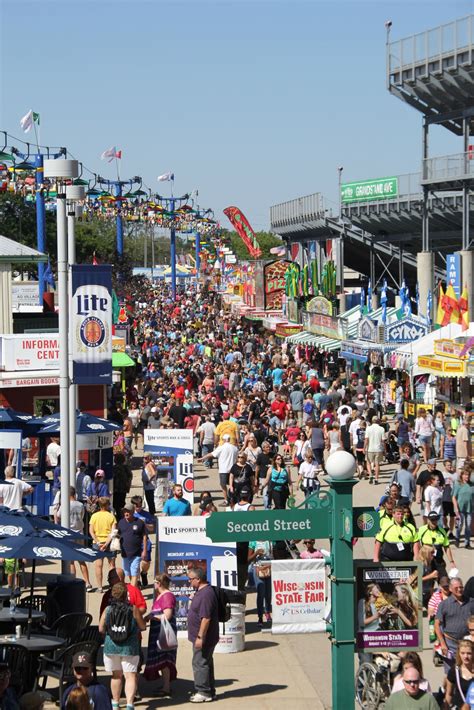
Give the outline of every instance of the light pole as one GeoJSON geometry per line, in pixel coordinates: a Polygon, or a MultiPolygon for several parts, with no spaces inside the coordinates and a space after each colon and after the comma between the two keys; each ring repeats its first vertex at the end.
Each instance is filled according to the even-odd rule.
{"type": "MultiPolygon", "coordinates": [[[[338,253],[340,264],[340,312],[345,312],[344,273],[344,236],[342,232],[339,238],[339,248],[338,253]]],[[[338,169],[339,211],[339,221],[342,225],[342,180],[343,166],[339,166],[338,169]]]]}
{"type": "MultiPolygon", "coordinates": [[[[68,303],[71,303],[72,291],[72,285],[71,268],[76,262],[75,218],[82,209],[78,202],[85,200],[85,188],[80,185],[69,185],[66,187],[68,254],[68,272],[69,276],[68,293],[68,303]]],[[[72,341],[73,333],[71,329],[69,336],[69,427],[69,458],[68,462],[69,476],[69,484],[75,487],[76,483],[76,463],[77,459],[76,450],[76,420],[77,398],[77,387],[73,382],[73,372],[72,341]]]]}
{"type": "MultiPolygon", "coordinates": [[[[69,347],[68,324],[69,311],[68,284],[68,254],[67,229],[66,182],[78,176],[78,161],[65,159],[46,159],[44,163],[44,176],[56,180],[57,188],[57,262],[58,284],[59,332],[59,396],[60,418],[61,470],[61,522],[63,526],[69,527],[70,517],[70,510],[68,490],[70,479],[68,469],[70,460],[69,449],[70,445],[69,396],[69,347]]],[[[63,567],[63,572],[67,572],[67,565],[63,567]]]]}

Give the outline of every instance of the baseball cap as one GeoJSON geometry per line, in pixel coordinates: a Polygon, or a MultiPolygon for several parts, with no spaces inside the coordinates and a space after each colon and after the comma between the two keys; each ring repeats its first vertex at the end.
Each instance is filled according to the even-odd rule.
{"type": "Polygon", "coordinates": [[[95,473],[96,478],[97,476],[101,477],[105,477],[105,471],[101,469],[97,469],[95,473]]]}
{"type": "Polygon", "coordinates": [[[230,441],[230,434],[224,434],[223,436],[223,440],[228,441],[230,441]]]}
{"type": "Polygon", "coordinates": [[[129,503],[130,504],[126,504],[122,507],[122,511],[132,512],[133,513],[135,509],[133,505],[129,503]]]}
{"type": "Polygon", "coordinates": [[[93,667],[92,657],[89,653],[85,652],[77,652],[73,657],[73,668],[78,667],[93,667]]]}
{"type": "Polygon", "coordinates": [[[432,465],[436,465],[436,458],[431,458],[427,460],[427,464],[432,465]]]}
{"type": "Polygon", "coordinates": [[[431,520],[439,520],[440,516],[439,514],[434,511],[430,511],[427,516],[428,519],[431,520]]]}
{"type": "Polygon", "coordinates": [[[157,409],[156,407],[152,407],[151,409],[151,413],[156,413],[157,409]]]}
{"type": "Polygon", "coordinates": [[[223,419],[229,419],[230,415],[229,412],[224,412],[223,415],[223,419]]]}

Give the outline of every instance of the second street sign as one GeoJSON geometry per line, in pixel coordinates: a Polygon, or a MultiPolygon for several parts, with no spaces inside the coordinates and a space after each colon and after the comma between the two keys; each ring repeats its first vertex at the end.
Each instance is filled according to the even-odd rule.
{"type": "Polygon", "coordinates": [[[207,536],[214,542],[230,542],[261,540],[273,540],[310,538],[323,539],[328,538],[330,529],[329,513],[325,511],[318,511],[317,515],[310,509],[294,509],[290,510],[278,510],[211,514],[206,521],[206,528],[207,536]]]}

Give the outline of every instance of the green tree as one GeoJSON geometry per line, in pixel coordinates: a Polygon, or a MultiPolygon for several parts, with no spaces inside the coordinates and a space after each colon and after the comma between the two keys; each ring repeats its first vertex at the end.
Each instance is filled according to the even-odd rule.
{"type": "MultiPolygon", "coordinates": [[[[271,248],[284,245],[284,243],[280,237],[268,232],[263,231],[255,232],[256,238],[262,252],[260,259],[269,259],[275,257],[270,252],[271,248]]],[[[249,254],[246,246],[237,232],[224,230],[222,237],[224,240],[229,242],[229,245],[233,250],[239,260],[251,260],[252,258],[249,254]]]]}

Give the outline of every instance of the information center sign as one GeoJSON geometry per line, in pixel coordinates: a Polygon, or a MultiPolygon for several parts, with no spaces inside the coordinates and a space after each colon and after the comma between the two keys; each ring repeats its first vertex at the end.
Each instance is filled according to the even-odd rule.
{"type": "Polygon", "coordinates": [[[378,200],[393,198],[398,196],[398,177],[390,177],[357,182],[345,183],[341,185],[341,197],[342,203],[348,203],[361,201],[378,200]]]}

